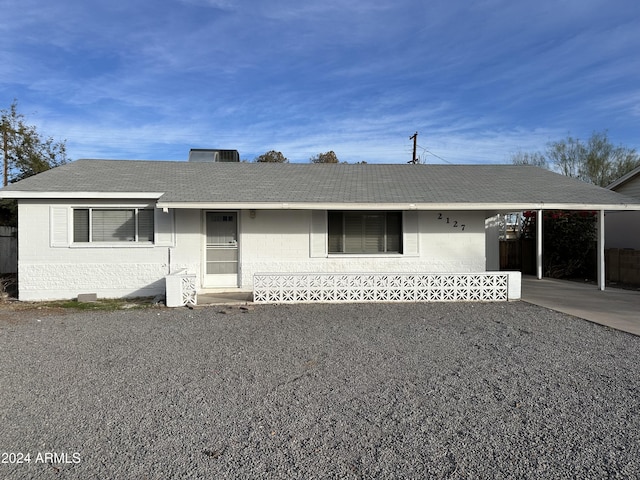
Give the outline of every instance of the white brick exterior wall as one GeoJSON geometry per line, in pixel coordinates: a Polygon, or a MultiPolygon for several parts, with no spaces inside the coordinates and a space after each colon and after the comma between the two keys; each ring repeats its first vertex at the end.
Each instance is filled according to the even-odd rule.
{"type": "MultiPolygon", "coordinates": [[[[19,204],[18,258],[19,298],[23,300],[39,300],[75,298],[80,293],[97,293],[98,297],[109,298],[128,296],[151,296],[164,292],[164,277],[168,272],[168,247],[118,245],[109,247],[79,246],[51,247],[51,207],[70,207],[71,205],[62,201],[50,202],[26,201],[22,200],[19,204]]],[[[83,206],[116,206],[113,202],[91,202],[79,203],[83,206]]],[[[124,204],[128,206],[147,206],[136,202],[124,204]]]]}
{"type": "Polygon", "coordinates": [[[166,265],[160,264],[126,263],[101,263],[65,264],[52,263],[36,265],[20,265],[19,276],[20,300],[60,299],[73,298],[82,293],[96,293],[101,298],[133,297],[153,296],[164,292],[164,277],[167,273],[166,265]]]}
{"type": "Polygon", "coordinates": [[[248,289],[252,287],[254,273],[310,272],[348,272],[352,273],[377,272],[445,272],[468,273],[485,271],[485,212],[418,212],[419,238],[418,254],[413,256],[405,255],[326,255],[321,258],[310,257],[309,233],[311,221],[311,211],[286,211],[258,211],[253,219],[245,211],[241,217],[241,238],[240,249],[241,267],[240,278],[242,287],[248,289]],[[458,226],[454,227],[455,220],[458,226]]]}
{"type": "MultiPolygon", "coordinates": [[[[69,208],[73,206],[136,207],[152,206],[152,202],[79,202],[21,200],[19,204],[19,296],[21,300],[74,299],[79,293],[97,293],[98,297],[149,296],[165,292],[165,275],[185,268],[196,275],[197,289],[202,286],[202,258],[204,247],[202,212],[198,210],[175,210],[175,243],[164,245],[114,245],[107,247],[68,245],[54,246],[51,237],[56,226],[52,224],[52,208],[69,208]]],[[[252,219],[248,211],[239,212],[239,273],[237,286],[251,290],[254,273],[311,272],[339,272],[362,273],[369,272],[436,273],[441,272],[472,273],[485,271],[485,216],[483,212],[417,212],[417,252],[410,255],[332,255],[312,256],[310,238],[312,212],[287,210],[259,211],[252,219]]]]}

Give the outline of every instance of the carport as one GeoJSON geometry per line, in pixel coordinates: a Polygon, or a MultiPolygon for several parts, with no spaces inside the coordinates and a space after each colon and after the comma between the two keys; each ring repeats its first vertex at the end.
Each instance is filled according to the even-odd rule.
{"type": "MultiPolygon", "coordinates": [[[[607,205],[592,203],[574,204],[566,203],[550,204],[541,203],[533,205],[529,205],[519,210],[535,212],[535,278],[543,279],[544,273],[543,223],[543,217],[545,213],[554,211],[589,212],[596,212],[596,236],[597,265],[596,280],[599,290],[605,290],[605,210],[631,210],[635,207],[629,204],[607,205]]],[[[496,222],[487,221],[487,269],[491,270],[503,268],[499,259],[500,253],[491,249],[499,249],[498,232],[495,226],[496,222]]],[[[534,273],[533,271],[526,271],[521,266],[514,268],[525,273],[534,273]]],[[[508,214],[516,212],[516,210],[499,212],[502,214],[508,214]]],[[[512,267],[505,270],[515,269],[512,267]]]]}
{"type": "Polygon", "coordinates": [[[640,336],[640,291],[609,288],[605,291],[597,291],[592,284],[547,278],[537,279],[533,276],[522,276],[522,297],[523,301],[581,318],[596,323],[629,333],[640,336]]]}
{"type": "MultiPolygon", "coordinates": [[[[605,211],[599,208],[597,216],[597,285],[600,290],[605,290],[605,228],[605,211]]],[[[543,209],[537,209],[537,218],[536,225],[537,229],[536,236],[536,275],[538,280],[543,279],[543,209]]]]}

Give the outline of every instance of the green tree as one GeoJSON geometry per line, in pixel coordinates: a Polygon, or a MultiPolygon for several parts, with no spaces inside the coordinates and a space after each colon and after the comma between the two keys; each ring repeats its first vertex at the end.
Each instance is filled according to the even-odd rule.
{"type": "Polygon", "coordinates": [[[310,162],[315,163],[327,163],[336,164],[340,163],[334,151],[329,151],[324,153],[320,153],[310,158],[310,162]]]}
{"type": "MultiPolygon", "coordinates": [[[[603,187],[608,185],[640,165],[640,157],[633,148],[613,145],[605,132],[593,132],[591,136],[586,142],[570,136],[562,140],[549,142],[545,151],[528,153],[519,152],[511,156],[512,164],[533,165],[548,168],[561,174],[603,187]]],[[[544,275],[559,278],[592,277],[595,270],[596,232],[595,216],[593,212],[544,211],[543,227],[544,275]]],[[[532,212],[524,212],[524,228],[521,239],[535,238],[535,217],[532,212]]]]}
{"type": "Polygon", "coordinates": [[[586,150],[581,141],[570,136],[566,137],[568,138],[559,141],[549,142],[547,146],[546,155],[548,164],[554,169],[563,175],[576,178],[580,177],[581,165],[586,161],[586,150]]]}
{"type": "Polygon", "coordinates": [[[18,112],[16,99],[8,109],[0,110],[0,138],[3,160],[3,185],[31,176],[67,162],[65,141],[57,142],[51,137],[43,137],[38,131],[36,127],[25,123],[24,115],[18,112]]]}
{"type": "MultiPolygon", "coordinates": [[[[8,109],[0,110],[0,149],[3,161],[2,165],[3,169],[2,174],[4,187],[8,184],[31,176],[67,162],[65,141],[56,143],[51,137],[44,137],[40,135],[36,127],[25,123],[24,115],[18,112],[17,103],[15,99],[8,109]]],[[[17,205],[15,200],[0,200],[0,224],[17,226],[17,205]]]]}
{"type": "Polygon", "coordinates": [[[589,139],[586,145],[585,159],[580,174],[580,178],[600,186],[606,187],[614,181],[640,165],[640,157],[634,149],[621,146],[614,146],[609,140],[606,132],[594,133],[589,139]]]}
{"type": "Polygon", "coordinates": [[[289,161],[280,151],[271,150],[255,158],[254,161],[260,163],[288,163],[289,161]]]}
{"type": "MultiPolygon", "coordinates": [[[[596,267],[597,227],[597,212],[591,211],[545,211],[543,217],[543,267],[544,275],[553,278],[592,278],[596,267]]],[[[535,211],[524,211],[521,238],[526,239],[535,239],[537,232],[537,216],[535,211]]]]}
{"type": "Polygon", "coordinates": [[[579,179],[586,182],[605,187],[614,181],[640,165],[640,156],[634,149],[623,146],[615,146],[611,142],[606,131],[602,132],[594,132],[586,142],[570,136],[565,139],[548,143],[545,153],[537,152],[528,153],[519,152],[511,156],[512,164],[527,164],[549,168],[561,174],[579,179]]]}

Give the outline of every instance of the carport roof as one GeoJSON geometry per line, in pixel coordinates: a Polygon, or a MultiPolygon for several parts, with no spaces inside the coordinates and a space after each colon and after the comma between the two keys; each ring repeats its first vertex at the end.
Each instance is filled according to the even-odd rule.
{"type": "Polygon", "coordinates": [[[511,165],[331,164],[215,163],[204,163],[164,161],[110,160],[78,160],[15,183],[0,190],[0,198],[143,198],[157,200],[158,207],[175,208],[369,208],[408,208],[495,209],[499,210],[536,208],[553,209],[640,209],[640,201],[623,195],[536,167],[511,165]]]}

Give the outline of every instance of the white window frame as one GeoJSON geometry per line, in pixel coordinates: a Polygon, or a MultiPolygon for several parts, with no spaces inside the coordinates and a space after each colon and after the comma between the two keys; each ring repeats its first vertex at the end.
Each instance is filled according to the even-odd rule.
{"type": "Polygon", "coordinates": [[[380,257],[385,256],[396,257],[404,255],[404,215],[402,211],[387,211],[383,210],[367,211],[329,210],[327,213],[327,230],[326,241],[328,257],[380,257]],[[398,232],[400,251],[359,252],[331,251],[329,247],[331,237],[329,229],[330,217],[332,213],[340,213],[342,216],[342,234],[343,238],[341,243],[344,251],[346,244],[346,227],[344,221],[345,214],[355,214],[366,215],[377,214],[384,215],[383,234],[383,240],[386,250],[388,239],[388,233],[387,214],[391,213],[395,213],[399,214],[400,227],[398,232]]]}
{"type": "Polygon", "coordinates": [[[70,229],[71,246],[76,247],[102,247],[106,246],[125,247],[147,247],[154,246],[157,240],[155,208],[147,206],[119,206],[101,205],[99,206],[80,206],[71,208],[70,229]],[[95,241],[92,239],[93,231],[93,211],[133,211],[134,215],[135,227],[134,240],[128,241],[111,240],[109,241],[95,241]],[[84,242],[79,242],[75,241],[74,229],[75,229],[75,210],[84,210],[88,211],[88,241],[84,242]],[[150,211],[153,224],[153,241],[141,241],[139,238],[139,218],[138,213],[142,210],[150,211]]]}

